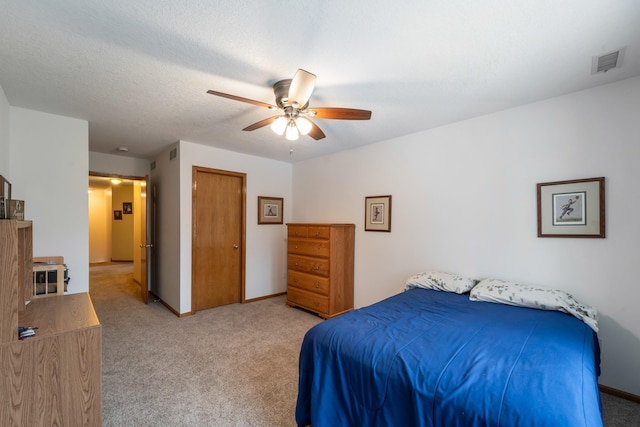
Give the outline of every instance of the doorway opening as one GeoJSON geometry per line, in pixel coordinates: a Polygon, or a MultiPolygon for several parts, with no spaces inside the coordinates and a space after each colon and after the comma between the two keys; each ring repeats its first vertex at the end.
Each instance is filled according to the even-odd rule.
{"type": "Polygon", "coordinates": [[[147,181],[145,177],[125,176],[97,174],[89,172],[89,267],[112,264],[131,264],[133,273],[133,279],[141,288],[141,297],[146,304],[146,291],[148,291],[146,254],[142,248],[147,242],[147,213],[146,191],[147,181]]]}

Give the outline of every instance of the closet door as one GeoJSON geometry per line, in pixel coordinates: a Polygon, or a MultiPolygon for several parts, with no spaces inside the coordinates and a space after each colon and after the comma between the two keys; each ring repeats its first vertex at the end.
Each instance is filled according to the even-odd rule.
{"type": "Polygon", "coordinates": [[[228,304],[242,302],[244,298],[245,222],[245,208],[246,174],[198,167],[193,167],[192,276],[192,312],[228,304]]]}

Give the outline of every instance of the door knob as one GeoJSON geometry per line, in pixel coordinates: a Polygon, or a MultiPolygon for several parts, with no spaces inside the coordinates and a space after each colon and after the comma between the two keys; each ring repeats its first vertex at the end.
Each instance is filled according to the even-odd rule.
{"type": "Polygon", "coordinates": [[[140,246],[139,244],[140,248],[153,248],[153,244],[140,244],[140,246]]]}
{"type": "Polygon", "coordinates": [[[233,247],[233,249],[237,250],[239,247],[237,244],[234,244],[233,247]]]}

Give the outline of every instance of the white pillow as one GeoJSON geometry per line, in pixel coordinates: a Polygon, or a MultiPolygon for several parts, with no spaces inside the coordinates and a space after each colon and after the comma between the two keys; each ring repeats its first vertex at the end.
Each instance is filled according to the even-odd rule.
{"type": "Polygon", "coordinates": [[[533,287],[496,279],[484,279],[473,288],[470,293],[470,300],[491,302],[547,310],[560,311],[574,316],[589,325],[594,331],[598,331],[597,323],[598,319],[596,308],[578,302],[569,294],[561,290],[545,289],[533,287]]]}
{"type": "Polygon", "coordinates": [[[475,280],[458,275],[449,273],[429,271],[429,272],[418,273],[408,278],[405,284],[405,290],[407,290],[418,287],[428,289],[432,289],[450,292],[454,292],[460,294],[468,292],[476,285],[477,280],[475,280]]]}

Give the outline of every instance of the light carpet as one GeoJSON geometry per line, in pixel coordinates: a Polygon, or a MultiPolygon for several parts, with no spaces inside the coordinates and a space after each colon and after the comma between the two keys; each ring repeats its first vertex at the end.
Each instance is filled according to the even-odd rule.
{"type": "Polygon", "coordinates": [[[283,296],[244,304],[234,304],[198,312],[193,316],[179,318],[159,303],[150,302],[146,307],[139,298],[139,287],[133,282],[131,265],[91,266],[90,294],[103,327],[103,426],[295,426],[294,414],[297,391],[297,361],[302,339],[306,331],[321,320],[317,316],[285,306],[283,296]]]}

